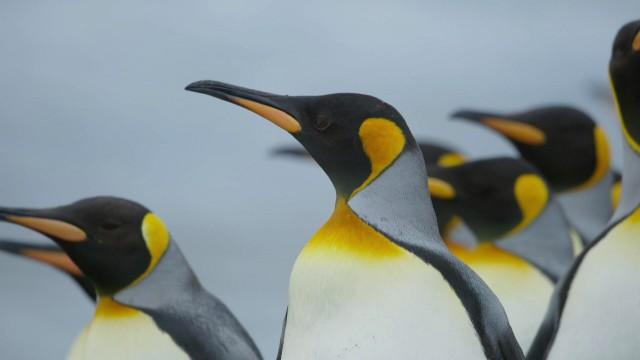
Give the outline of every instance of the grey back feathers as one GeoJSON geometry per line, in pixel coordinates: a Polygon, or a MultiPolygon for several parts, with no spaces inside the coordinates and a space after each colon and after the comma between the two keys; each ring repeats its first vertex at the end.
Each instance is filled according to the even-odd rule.
{"type": "Polygon", "coordinates": [[[444,246],[440,238],[435,214],[427,188],[427,178],[425,166],[418,148],[412,147],[407,149],[381,174],[374,181],[348,201],[349,206],[356,212],[361,219],[393,238],[416,246],[430,246],[430,243],[434,243],[438,246],[444,246]],[[424,240],[430,240],[426,244],[424,240]]]}
{"type": "Polygon", "coordinates": [[[573,249],[568,224],[560,207],[551,195],[547,204],[541,214],[527,227],[518,233],[504,237],[496,242],[497,246],[528,261],[539,269],[548,277],[555,282],[568,270],[574,259],[573,249]]]}
{"type": "Polygon", "coordinates": [[[608,172],[597,184],[588,189],[577,191],[560,193],[557,197],[565,212],[569,221],[576,229],[585,242],[588,243],[594,240],[606,226],[613,213],[611,206],[611,190],[614,180],[614,173],[608,172]]]}
{"type": "Polygon", "coordinates": [[[246,331],[226,306],[218,299],[203,288],[173,239],[168,248],[153,271],[139,283],[116,294],[114,298],[117,302],[140,310],[151,316],[158,326],[164,331],[193,359],[257,360],[262,358],[255,344],[246,331]]]}
{"type": "Polygon", "coordinates": [[[448,231],[447,239],[458,245],[462,246],[466,248],[472,248],[478,245],[480,241],[476,236],[472,230],[461,220],[454,228],[448,231]]]}

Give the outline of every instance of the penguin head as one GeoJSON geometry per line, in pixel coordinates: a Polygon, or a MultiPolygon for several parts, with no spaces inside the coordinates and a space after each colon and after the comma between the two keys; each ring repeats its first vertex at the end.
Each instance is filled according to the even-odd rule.
{"type": "Polygon", "coordinates": [[[456,166],[466,162],[466,157],[458,151],[448,146],[443,145],[439,143],[424,141],[418,141],[418,145],[422,152],[425,161],[425,165],[430,166],[436,166],[445,167],[456,166]]]}
{"type": "Polygon", "coordinates": [[[69,205],[44,209],[0,208],[0,220],[14,223],[41,233],[57,243],[69,256],[80,269],[94,284],[99,294],[109,296],[141,280],[151,272],[169,245],[170,237],[166,227],[159,218],[142,205],[128,200],[112,197],[95,197],[78,201],[69,205]]]}
{"type": "Polygon", "coordinates": [[[542,107],[519,113],[503,114],[465,110],[455,112],[452,116],[485,126],[503,136],[515,146],[523,158],[539,169],[554,190],[559,192],[589,188],[599,182],[607,173],[610,167],[610,159],[608,143],[605,134],[588,115],[577,109],[564,106],[542,107]]]}
{"type": "Polygon", "coordinates": [[[371,182],[402,153],[406,146],[416,146],[404,120],[397,110],[390,105],[372,96],[349,93],[343,93],[320,96],[282,96],[244,88],[215,81],[198,81],[187,86],[187,90],[206,94],[235,104],[254,112],[272,122],[293,135],[305,148],[309,154],[325,171],[334,185],[338,196],[348,198],[352,196],[371,182]]]}
{"type": "MultiPolygon", "coordinates": [[[[458,166],[448,167],[430,167],[428,184],[432,200],[437,214],[451,214],[459,218],[471,229],[479,241],[493,241],[509,234],[514,234],[530,225],[546,207],[549,197],[549,190],[545,182],[535,168],[523,160],[505,157],[500,157],[473,161],[458,166]]],[[[447,224],[441,224],[444,228],[444,236],[446,237],[447,224]]]]}
{"type": "Polygon", "coordinates": [[[640,40],[640,20],[636,20],[625,25],[620,29],[614,41],[609,67],[611,83],[615,101],[617,106],[622,123],[623,134],[626,142],[636,153],[640,153],[640,40]]]}

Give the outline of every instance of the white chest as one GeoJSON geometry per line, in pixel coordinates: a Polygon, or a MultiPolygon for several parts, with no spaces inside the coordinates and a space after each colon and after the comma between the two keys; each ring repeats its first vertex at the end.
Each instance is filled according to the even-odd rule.
{"type": "Polygon", "coordinates": [[[565,306],[557,335],[548,359],[637,359],[640,352],[640,343],[637,336],[640,331],[640,224],[637,213],[615,226],[589,253],[580,266],[571,286],[565,306]]]}
{"type": "Polygon", "coordinates": [[[483,350],[472,324],[462,304],[440,273],[410,253],[392,259],[380,260],[356,257],[351,254],[307,254],[303,252],[294,266],[290,284],[290,300],[283,352],[283,360],[326,359],[479,359],[484,358],[483,350]]]}
{"type": "Polygon", "coordinates": [[[105,360],[109,359],[132,360],[148,359],[167,360],[189,359],[186,353],[173,342],[169,335],[159,330],[152,319],[146,314],[134,310],[120,311],[121,312],[107,316],[97,314],[92,321],[83,331],[76,340],[68,356],[68,360],[105,360]]]}

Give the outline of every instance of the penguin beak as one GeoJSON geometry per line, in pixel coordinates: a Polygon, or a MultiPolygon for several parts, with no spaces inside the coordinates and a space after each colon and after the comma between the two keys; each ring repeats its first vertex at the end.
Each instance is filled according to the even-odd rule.
{"type": "Polygon", "coordinates": [[[467,110],[459,110],[450,116],[455,119],[460,119],[483,125],[501,134],[511,140],[520,143],[528,145],[543,145],[546,140],[545,134],[539,129],[529,124],[515,120],[505,118],[499,115],[473,111],[467,110]]]}
{"type": "Polygon", "coordinates": [[[203,80],[195,82],[187,86],[186,90],[209,95],[245,108],[263,117],[288,132],[294,134],[301,131],[301,126],[295,115],[295,107],[293,106],[291,97],[278,95],[245,88],[216,81],[203,80]]]}
{"type": "Polygon", "coordinates": [[[83,276],[82,272],[63,250],[54,246],[45,246],[0,239],[0,250],[20,256],[26,257],[39,262],[47,264],[64,272],[73,276],[83,276]]]}
{"type": "Polygon", "coordinates": [[[0,208],[0,221],[10,222],[22,226],[58,240],[70,242],[81,242],[87,239],[86,233],[81,229],[74,225],[57,218],[58,209],[45,209],[41,210],[27,209],[0,208]]]}

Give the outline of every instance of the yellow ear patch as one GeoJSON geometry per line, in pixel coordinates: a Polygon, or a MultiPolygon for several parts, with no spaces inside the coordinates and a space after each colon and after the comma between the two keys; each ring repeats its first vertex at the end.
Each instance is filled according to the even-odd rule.
{"type": "Polygon", "coordinates": [[[443,167],[451,167],[463,164],[466,160],[464,156],[460,154],[456,153],[447,153],[441,156],[440,156],[438,160],[437,165],[443,167]]]}
{"type": "Polygon", "coordinates": [[[613,185],[611,189],[611,195],[612,209],[616,209],[617,208],[620,201],[621,191],[621,183],[622,182],[618,181],[613,184],[613,185]]]}
{"type": "Polygon", "coordinates": [[[395,123],[390,120],[382,118],[367,118],[361,125],[359,131],[359,136],[365,153],[369,159],[371,166],[371,171],[368,177],[357,189],[353,191],[352,196],[364,188],[387,168],[400,154],[404,148],[406,140],[402,131],[395,123]]]}
{"type": "Polygon", "coordinates": [[[447,200],[455,198],[456,193],[454,187],[447,182],[443,180],[433,177],[428,177],[428,186],[429,192],[431,196],[440,199],[447,200]]]}
{"type": "Polygon", "coordinates": [[[596,165],[594,171],[589,179],[584,183],[576,188],[576,190],[587,189],[594,185],[599,181],[609,172],[610,164],[609,145],[605,133],[600,127],[596,126],[594,130],[594,138],[596,161],[596,165]]]}
{"type": "Polygon", "coordinates": [[[514,193],[522,214],[522,218],[519,224],[510,231],[509,234],[514,234],[522,230],[531,224],[540,214],[544,209],[547,203],[549,196],[549,191],[544,181],[538,175],[530,174],[526,174],[524,175],[520,175],[516,180],[514,187],[514,193]]]}
{"type": "Polygon", "coordinates": [[[482,120],[482,123],[507,137],[512,140],[521,143],[531,145],[541,145],[545,143],[546,137],[544,133],[534,126],[509,120],[498,118],[487,118],[482,120]]]}
{"type": "Polygon", "coordinates": [[[525,269],[531,267],[526,261],[499,248],[491,243],[482,243],[472,249],[467,249],[452,242],[447,242],[446,245],[453,255],[466,264],[470,266],[475,266],[483,264],[490,264],[496,266],[507,266],[513,268],[518,268],[525,269]]]}
{"type": "Polygon", "coordinates": [[[632,43],[632,49],[635,51],[640,52],[640,32],[638,32],[635,37],[632,43]]]}
{"type": "Polygon", "coordinates": [[[458,215],[454,215],[450,220],[445,226],[441,235],[446,243],[450,242],[454,242],[448,238],[450,233],[460,225],[462,224],[462,220],[461,219],[458,215]]]}
{"type": "Polygon", "coordinates": [[[169,245],[170,238],[169,233],[165,225],[159,217],[150,212],[151,213],[146,214],[142,223],[142,234],[151,257],[149,265],[144,273],[134,281],[131,285],[134,285],[138,283],[148,275],[155,267],[167,249],[169,245]]]}
{"type": "Polygon", "coordinates": [[[231,100],[235,103],[257,114],[270,121],[281,128],[290,133],[296,133],[300,131],[301,127],[298,121],[294,117],[283,111],[273,107],[250,100],[237,97],[231,97],[231,100]]]}

